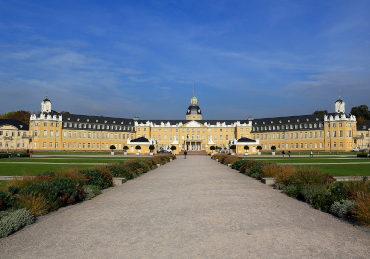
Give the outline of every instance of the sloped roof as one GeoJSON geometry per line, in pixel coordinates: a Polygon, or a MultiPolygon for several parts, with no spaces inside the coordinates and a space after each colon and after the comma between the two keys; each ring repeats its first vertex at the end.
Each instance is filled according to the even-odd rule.
{"type": "Polygon", "coordinates": [[[236,141],[239,143],[245,143],[243,142],[247,143],[251,143],[256,142],[255,140],[248,138],[241,138],[236,141]]]}
{"type": "Polygon", "coordinates": [[[357,125],[357,131],[368,131],[370,128],[370,120],[367,120],[367,121],[359,125],[357,125]]]}
{"type": "Polygon", "coordinates": [[[136,142],[140,142],[140,143],[144,142],[148,142],[149,144],[149,140],[147,138],[143,137],[139,137],[139,138],[134,139],[130,141],[131,143],[134,142],[135,143],[136,142]]]}
{"type": "Polygon", "coordinates": [[[20,130],[29,130],[29,126],[20,121],[11,119],[0,119],[0,126],[9,125],[16,127],[20,130]]]}

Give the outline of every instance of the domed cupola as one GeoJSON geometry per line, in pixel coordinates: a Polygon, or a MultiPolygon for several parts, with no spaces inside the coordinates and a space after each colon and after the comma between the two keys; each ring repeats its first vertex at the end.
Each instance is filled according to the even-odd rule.
{"type": "Polygon", "coordinates": [[[339,94],[339,98],[335,103],[335,113],[345,113],[345,102],[342,100],[341,99],[339,94]]]}
{"type": "Polygon", "coordinates": [[[41,103],[41,112],[45,112],[47,113],[51,112],[51,101],[49,100],[47,94],[46,97],[41,103]]]}
{"type": "Polygon", "coordinates": [[[195,85],[194,87],[194,91],[192,99],[191,97],[190,105],[187,110],[186,115],[186,120],[202,120],[202,115],[201,110],[199,106],[197,98],[195,95],[195,85]]]}

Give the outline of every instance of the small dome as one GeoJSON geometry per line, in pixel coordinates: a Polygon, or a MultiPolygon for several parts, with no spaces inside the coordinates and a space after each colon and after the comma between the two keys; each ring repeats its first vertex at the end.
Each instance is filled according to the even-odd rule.
{"type": "Polygon", "coordinates": [[[250,115],[248,118],[249,122],[250,121],[254,120],[252,116],[250,115]]]}
{"type": "Polygon", "coordinates": [[[186,115],[187,113],[187,115],[194,114],[201,115],[201,113],[202,115],[201,110],[199,106],[194,106],[192,105],[188,107],[186,115]]]}

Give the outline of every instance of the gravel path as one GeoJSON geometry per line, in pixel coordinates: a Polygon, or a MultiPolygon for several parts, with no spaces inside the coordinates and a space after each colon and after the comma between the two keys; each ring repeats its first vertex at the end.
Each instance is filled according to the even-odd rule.
{"type": "Polygon", "coordinates": [[[347,223],[343,222],[328,214],[312,209],[306,204],[285,196],[278,191],[216,162],[205,156],[189,156],[186,160],[181,157],[172,162],[113,189],[93,199],[45,219],[8,238],[0,239],[0,258],[164,258],[369,258],[370,250],[370,236],[347,223]]]}

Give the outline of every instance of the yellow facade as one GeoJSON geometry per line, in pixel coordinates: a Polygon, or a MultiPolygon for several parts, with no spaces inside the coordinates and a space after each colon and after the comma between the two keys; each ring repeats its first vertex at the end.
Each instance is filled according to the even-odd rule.
{"type": "Polygon", "coordinates": [[[277,151],[306,151],[310,150],[317,151],[348,151],[354,147],[354,136],[356,136],[356,121],[354,116],[347,116],[344,112],[344,102],[339,99],[335,104],[336,113],[325,115],[311,115],[258,119],[249,118],[245,120],[202,120],[202,115],[195,93],[192,98],[184,120],[153,120],[143,121],[138,118],[128,119],[68,114],[59,114],[51,112],[51,101],[46,98],[41,104],[41,113],[31,115],[29,132],[31,148],[35,150],[70,151],[109,151],[111,144],[115,146],[117,151],[122,151],[124,146],[129,146],[128,153],[137,153],[135,140],[142,137],[146,138],[147,142],[140,142],[141,149],[139,153],[144,154],[149,153],[149,146],[153,143],[156,152],[161,149],[169,150],[173,146],[177,147],[174,153],[178,153],[183,150],[211,152],[211,146],[218,146],[224,151],[229,151],[230,145],[236,145],[237,154],[243,154],[245,145],[249,146],[248,154],[257,154],[257,146],[261,145],[264,151],[270,151],[272,146],[276,147],[277,151]]]}
{"type": "Polygon", "coordinates": [[[30,148],[30,141],[31,139],[29,135],[29,130],[27,126],[22,124],[17,121],[14,123],[10,122],[13,120],[0,120],[1,123],[0,128],[0,151],[11,152],[17,150],[25,150],[30,148]]]}

